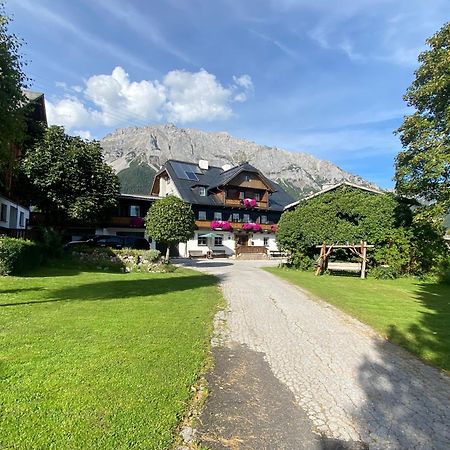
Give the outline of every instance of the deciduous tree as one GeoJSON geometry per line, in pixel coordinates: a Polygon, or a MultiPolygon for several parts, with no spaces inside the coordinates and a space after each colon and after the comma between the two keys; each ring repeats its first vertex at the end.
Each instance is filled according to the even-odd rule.
{"type": "Polygon", "coordinates": [[[0,174],[4,169],[5,165],[9,162],[10,150],[11,143],[18,143],[22,139],[25,128],[25,112],[23,108],[25,101],[23,90],[26,86],[27,78],[23,72],[24,62],[20,52],[21,42],[15,35],[10,33],[8,29],[10,20],[5,11],[3,3],[0,3],[0,174]]]}
{"type": "Polygon", "coordinates": [[[415,79],[405,94],[404,98],[408,105],[415,108],[415,112],[405,117],[403,124],[397,131],[400,137],[404,150],[396,157],[396,188],[399,193],[409,196],[420,197],[430,202],[434,211],[440,216],[448,211],[450,207],[450,22],[442,27],[436,34],[426,41],[430,48],[419,55],[420,66],[415,73],[415,79]]]}
{"type": "Polygon", "coordinates": [[[33,192],[33,203],[46,214],[47,223],[54,224],[64,224],[67,220],[94,221],[101,219],[115,207],[119,190],[119,182],[111,167],[104,162],[99,142],[86,140],[65,134],[63,127],[53,126],[46,130],[42,138],[27,154],[22,163],[22,169],[29,181],[33,192]]]}
{"type": "Polygon", "coordinates": [[[170,246],[181,242],[185,242],[193,236],[195,227],[194,216],[193,212],[189,204],[174,196],[168,196],[155,202],[149,210],[146,219],[146,225],[148,234],[154,239],[167,245],[166,256],[166,261],[168,261],[170,254],[170,246]]]}

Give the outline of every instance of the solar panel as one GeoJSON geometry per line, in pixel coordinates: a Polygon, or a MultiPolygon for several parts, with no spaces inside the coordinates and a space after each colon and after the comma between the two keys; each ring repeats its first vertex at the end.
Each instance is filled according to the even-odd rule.
{"type": "Polygon", "coordinates": [[[190,171],[187,171],[185,172],[188,179],[194,181],[198,181],[198,178],[194,172],[190,171]]]}
{"type": "Polygon", "coordinates": [[[186,179],[194,181],[198,181],[196,174],[202,174],[202,172],[197,165],[191,164],[193,165],[174,161],[171,163],[174,170],[178,178],[182,179],[186,179]]]}

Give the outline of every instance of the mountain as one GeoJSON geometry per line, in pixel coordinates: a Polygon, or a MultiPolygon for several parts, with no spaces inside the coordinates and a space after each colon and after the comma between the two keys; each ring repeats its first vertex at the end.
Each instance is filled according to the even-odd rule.
{"type": "Polygon", "coordinates": [[[148,194],[154,174],[167,159],[175,159],[184,161],[195,162],[201,159],[206,159],[213,165],[221,166],[225,164],[235,165],[242,161],[247,161],[259,169],[267,176],[277,182],[295,198],[305,196],[320,190],[324,185],[338,183],[345,180],[370,187],[377,187],[362,178],[346,172],[331,162],[318,159],[307,153],[287,151],[276,147],[269,147],[233,137],[226,132],[205,132],[193,129],[178,128],[172,124],[144,126],[118,129],[104,137],[101,141],[105,159],[114,169],[120,178],[123,193],[148,194]]]}

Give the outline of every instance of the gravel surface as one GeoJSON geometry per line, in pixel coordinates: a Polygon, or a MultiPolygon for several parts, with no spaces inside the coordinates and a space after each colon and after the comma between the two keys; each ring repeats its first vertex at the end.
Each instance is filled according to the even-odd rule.
{"type": "MultiPolygon", "coordinates": [[[[262,354],[274,377],[272,383],[280,383],[289,389],[301,411],[309,421],[299,421],[299,432],[308,426],[323,439],[335,440],[340,443],[355,442],[363,443],[371,449],[450,449],[450,378],[426,365],[402,349],[381,338],[365,325],[271,274],[260,269],[263,265],[276,264],[272,261],[233,261],[227,260],[197,261],[185,260],[182,264],[219,276],[228,306],[214,342],[226,349],[244,349],[262,354]]],[[[296,446],[284,446],[280,440],[270,447],[256,446],[252,448],[290,449],[296,446]]],[[[223,448],[248,448],[237,432],[234,436],[240,444],[223,448]]],[[[216,364],[221,373],[216,373],[216,379],[220,379],[225,370],[223,364],[216,364]]],[[[279,427],[283,417],[274,411],[274,419],[279,427]]],[[[208,428],[214,429],[213,414],[208,421],[208,428]]],[[[316,442],[311,441],[305,448],[318,448],[316,442]]],[[[245,389],[246,381],[241,379],[239,389],[245,389]]],[[[230,423],[232,428],[233,414],[230,408],[230,423]]],[[[255,418],[255,435],[259,430],[255,418]]],[[[229,396],[237,395],[231,388],[229,396]]],[[[220,353],[216,352],[216,358],[221,358],[220,353]]],[[[336,448],[352,448],[344,445],[336,448]]]]}

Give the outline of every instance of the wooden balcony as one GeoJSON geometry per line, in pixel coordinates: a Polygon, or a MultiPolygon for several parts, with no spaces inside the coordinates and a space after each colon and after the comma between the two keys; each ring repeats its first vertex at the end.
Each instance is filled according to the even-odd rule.
{"type": "MultiPolygon", "coordinates": [[[[195,220],[195,225],[196,223],[197,228],[206,228],[210,229],[211,227],[211,221],[203,220],[195,220]]],[[[231,231],[238,231],[243,229],[244,222],[230,222],[232,229],[231,231]]],[[[272,225],[268,224],[260,224],[262,232],[267,232],[272,231],[272,225]]]]}
{"type": "Polygon", "coordinates": [[[144,218],[135,217],[119,216],[113,216],[108,223],[109,226],[122,227],[138,228],[142,228],[146,226],[145,225],[144,218]]]}
{"type": "MultiPolygon", "coordinates": [[[[243,208],[242,202],[240,199],[236,199],[226,198],[224,202],[225,207],[226,206],[243,208]]],[[[268,205],[266,201],[260,201],[256,204],[255,208],[267,209],[268,205]]]]}

